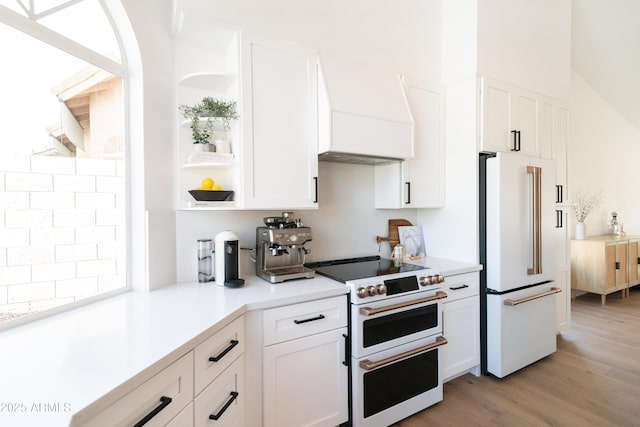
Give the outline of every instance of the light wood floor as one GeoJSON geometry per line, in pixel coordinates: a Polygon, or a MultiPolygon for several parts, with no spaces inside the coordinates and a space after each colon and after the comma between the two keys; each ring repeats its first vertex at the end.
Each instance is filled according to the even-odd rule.
{"type": "Polygon", "coordinates": [[[640,287],[632,288],[628,299],[620,299],[620,293],[609,295],[606,306],[600,305],[600,296],[591,294],[583,295],[572,301],[572,327],[557,337],[558,351],[544,359],[503,379],[487,376],[476,377],[469,374],[455,379],[444,385],[444,401],[394,425],[398,427],[439,426],[598,426],[640,426],[640,287]]]}

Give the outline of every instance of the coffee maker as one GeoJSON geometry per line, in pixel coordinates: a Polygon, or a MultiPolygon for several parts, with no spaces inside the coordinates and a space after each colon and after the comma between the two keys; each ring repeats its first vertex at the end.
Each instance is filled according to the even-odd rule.
{"type": "Polygon", "coordinates": [[[311,228],[303,226],[300,219],[293,220],[293,212],[284,212],[282,217],[270,217],[264,218],[265,226],[256,228],[256,275],[271,283],[277,283],[295,279],[314,277],[315,271],[303,266],[306,256],[310,251],[303,245],[312,240],[311,228]]]}
{"type": "Polygon", "coordinates": [[[219,233],[215,237],[215,281],[217,286],[238,287],[244,285],[244,280],[239,278],[240,266],[240,255],[239,238],[233,231],[224,231],[219,233]]]}

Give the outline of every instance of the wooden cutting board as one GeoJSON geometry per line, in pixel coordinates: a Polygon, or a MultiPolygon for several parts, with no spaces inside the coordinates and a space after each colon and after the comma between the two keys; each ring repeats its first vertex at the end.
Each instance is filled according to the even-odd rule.
{"type": "Polygon", "coordinates": [[[400,226],[412,226],[413,224],[407,220],[403,219],[388,219],[388,237],[376,236],[376,240],[379,244],[384,241],[388,241],[391,249],[400,242],[398,228],[400,226]]]}

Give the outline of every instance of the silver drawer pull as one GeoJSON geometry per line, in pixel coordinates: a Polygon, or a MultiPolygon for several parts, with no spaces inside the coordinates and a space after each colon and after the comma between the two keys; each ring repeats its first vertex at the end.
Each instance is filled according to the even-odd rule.
{"type": "Polygon", "coordinates": [[[417,354],[428,351],[448,343],[446,338],[442,336],[439,336],[434,343],[429,344],[406,352],[401,354],[389,357],[376,362],[371,361],[367,359],[360,361],[359,365],[361,369],[368,370],[372,370],[377,368],[417,354]]]}
{"type": "Polygon", "coordinates": [[[369,316],[397,309],[419,304],[426,302],[447,298],[448,295],[442,291],[437,291],[435,296],[428,297],[403,303],[400,303],[378,308],[362,307],[359,311],[361,315],[369,316]]]}
{"type": "Polygon", "coordinates": [[[514,306],[531,301],[537,299],[550,295],[557,293],[562,292],[561,288],[553,287],[548,291],[527,297],[521,299],[515,300],[508,299],[504,300],[503,304],[509,306],[514,306]]]}

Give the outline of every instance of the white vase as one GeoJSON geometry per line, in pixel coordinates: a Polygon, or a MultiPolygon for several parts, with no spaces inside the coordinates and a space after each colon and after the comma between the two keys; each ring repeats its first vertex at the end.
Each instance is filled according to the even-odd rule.
{"type": "Polygon", "coordinates": [[[575,225],[575,237],[574,235],[575,240],[584,240],[586,237],[586,226],[584,222],[577,222],[575,225]]]}

